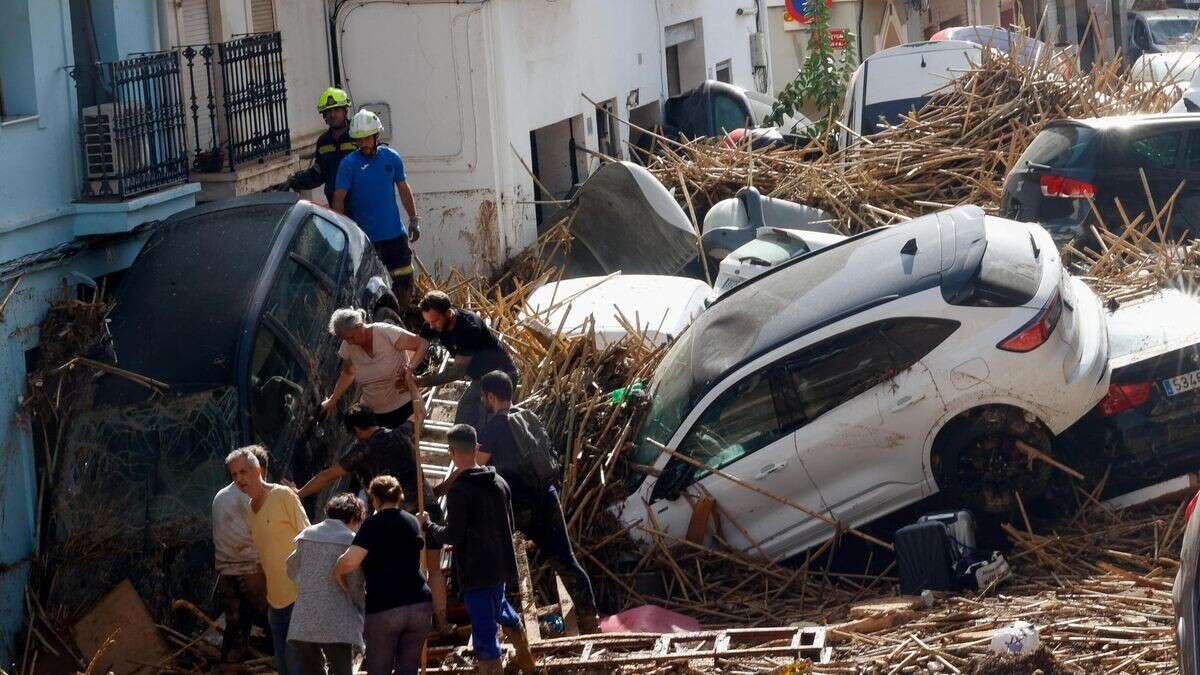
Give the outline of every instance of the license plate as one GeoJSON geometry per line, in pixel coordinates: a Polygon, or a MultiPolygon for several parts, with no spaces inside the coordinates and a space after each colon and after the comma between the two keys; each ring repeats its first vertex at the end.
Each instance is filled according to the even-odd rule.
{"type": "Polygon", "coordinates": [[[1165,392],[1169,397],[1195,389],[1200,388],[1200,369],[1192,372],[1176,376],[1162,381],[1162,385],[1165,392]]]}

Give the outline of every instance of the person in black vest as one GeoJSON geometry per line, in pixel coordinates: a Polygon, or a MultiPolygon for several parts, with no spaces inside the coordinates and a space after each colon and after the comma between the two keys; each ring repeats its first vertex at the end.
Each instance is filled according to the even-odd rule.
{"type": "MultiPolygon", "coordinates": [[[[522,450],[522,445],[528,448],[534,444],[530,438],[523,445],[514,437],[514,428],[508,417],[515,412],[513,405],[513,384],[506,372],[492,371],[483,376],[480,381],[483,403],[490,416],[479,435],[480,448],[477,461],[481,465],[492,465],[511,487],[515,527],[531,540],[565,584],[577,609],[579,627],[582,634],[599,632],[597,609],[589,576],[576,557],[568,535],[562,507],[556,487],[553,483],[540,481],[529,465],[530,459],[522,450]]],[[[540,425],[541,421],[526,411],[524,419],[540,425]]]]}
{"type": "MultiPolygon", "coordinates": [[[[479,383],[482,376],[494,370],[503,371],[515,383],[517,379],[516,368],[510,355],[497,336],[478,314],[464,309],[453,307],[449,296],[439,291],[431,291],[422,298],[419,307],[424,323],[419,332],[419,336],[430,342],[437,341],[453,356],[452,362],[441,372],[424,375],[416,378],[418,386],[427,387],[468,378],[471,383],[460,399],[455,414],[455,423],[467,424],[478,430],[483,428],[487,413],[483,405],[479,383]]],[[[418,351],[412,362],[420,364],[425,352],[418,351]]]]}

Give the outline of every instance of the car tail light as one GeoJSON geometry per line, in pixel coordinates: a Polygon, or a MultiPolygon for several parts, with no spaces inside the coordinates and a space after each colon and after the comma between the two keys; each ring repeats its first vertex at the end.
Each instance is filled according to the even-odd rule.
{"type": "Polygon", "coordinates": [[[1000,349],[1013,352],[1029,352],[1045,343],[1053,332],[1061,316],[1061,298],[1057,289],[1047,303],[1035,317],[1016,332],[1006,338],[996,346],[1000,349]]]}
{"type": "Polygon", "coordinates": [[[1049,175],[1044,175],[1039,178],[1042,195],[1049,197],[1074,198],[1095,198],[1095,187],[1090,183],[1084,181],[1066,177],[1049,175]]]}
{"type": "Polygon", "coordinates": [[[1107,417],[1144,404],[1149,398],[1151,390],[1151,383],[1135,383],[1133,384],[1111,384],[1107,396],[1101,400],[1098,406],[1102,415],[1107,417]]]}

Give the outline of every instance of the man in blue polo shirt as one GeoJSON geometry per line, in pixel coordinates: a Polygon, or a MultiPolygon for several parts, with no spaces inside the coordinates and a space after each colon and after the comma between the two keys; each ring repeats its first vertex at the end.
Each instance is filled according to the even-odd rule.
{"type": "Polygon", "coordinates": [[[377,253],[388,269],[392,279],[393,290],[403,309],[410,304],[413,281],[412,253],[409,243],[418,241],[420,233],[413,195],[407,183],[403,161],[398,152],[380,143],[380,134],[384,128],[376,113],[364,109],[356,113],[351,121],[349,133],[359,148],[342,159],[337,172],[333,209],[354,219],[369,237],[377,253]],[[409,229],[402,221],[396,199],[397,191],[408,215],[409,229]]]}

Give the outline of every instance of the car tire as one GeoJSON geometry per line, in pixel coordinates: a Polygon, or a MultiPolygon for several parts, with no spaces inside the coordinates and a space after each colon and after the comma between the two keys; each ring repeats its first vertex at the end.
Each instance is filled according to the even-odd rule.
{"type": "Polygon", "coordinates": [[[1049,464],[1030,458],[1015,445],[1018,439],[1047,454],[1051,454],[1051,437],[1039,422],[1017,408],[997,406],[973,411],[951,422],[937,437],[931,457],[935,479],[946,501],[977,513],[998,516],[1008,515],[1018,510],[1017,493],[1026,506],[1043,496],[1051,482],[1053,469],[1049,464]]]}

